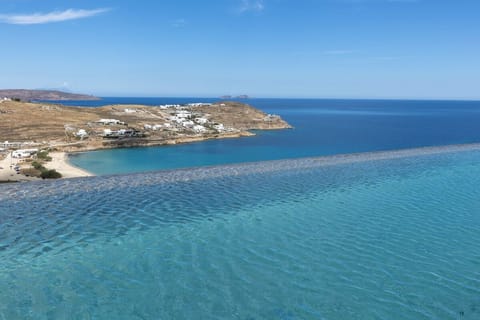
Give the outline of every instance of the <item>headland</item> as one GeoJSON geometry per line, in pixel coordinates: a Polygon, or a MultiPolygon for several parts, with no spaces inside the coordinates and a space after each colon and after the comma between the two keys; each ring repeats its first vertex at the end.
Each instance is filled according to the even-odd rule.
{"type": "Polygon", "coordinates": [[[3,100],[9,99],[13,100],[24,101],[53,100],[57,101],[80,100],[101,100],[98,97],[90,95],[80,94],[60,91],[58,90],[39,90],[17,89],[0,89],[0,97],[3,100]]]}
{"type": "Polygon", "coordinates": [[[0,180],[10,180],[19,181],[35,179],[35,172],[21,170],[30,169],[32,162],[38,162],[36,155],[42,150],[48,150],[48,156],[44,155],[43,169],[53,169],[61,173],[64,178],[86,176],[92,174],[68,164],[66,153],[80,152],[113,148],[154,146],[178,144],[213,139],[232,138],[255,135],[250,130],[270,130],[292,128],[289,124],[276,115],[267,114],[246,104],[237,102],[197,103],[182,105],[165,105],[155,106],[133,105],[111,105],[97,108],[64,106],[60,104],[22,102],[5,99],[0,102],[0,157],[1,164],[0,180]],[[9,173],[4,170],[14,170],[9,173]]]}

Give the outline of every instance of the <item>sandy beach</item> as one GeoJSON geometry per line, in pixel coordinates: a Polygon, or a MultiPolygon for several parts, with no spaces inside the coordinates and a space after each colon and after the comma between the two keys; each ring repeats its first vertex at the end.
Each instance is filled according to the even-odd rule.
{"type": "Polygon", "coordinates": [[[72,165],[68,161],[68,155],[64,152],[52,152],[48,155],[52,157],[52,161],[46,162],[44,166],[49,169],[54,169],[62,174],[62,178],[72,178],[81,177],[94,176],[89,172],[81,169],[72,165]]]}
{"type": "MultiPolygon", "coordinates": [[[[52,161],[45,163],[44,166],[49,169],[54,169],[62,174],[62,178],[74,178],[79,177],[94,176],[87,171],[83,170],[72,165],[67,161],[67,154],[63,152],[53,152],[49,154],[52,158],[52,161]]],[[[19,182],[41,180],[40,178],[32,177],[21,174],[14,170],[14,166],[18,165],[22,168],[22,163],[18,163],[18,159],[12,159],[9,153],[4,160],[0,160],[0,182],[19,182]]]]}

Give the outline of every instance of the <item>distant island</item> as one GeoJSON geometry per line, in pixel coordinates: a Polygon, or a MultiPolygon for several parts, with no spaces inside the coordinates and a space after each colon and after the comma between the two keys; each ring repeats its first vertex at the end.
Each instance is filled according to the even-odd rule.
{"type": "Polygon", "coordinates": [[[70,93],[54,90],[38,90],[16,89],[0,89],[0,99],[6,98],[24,101],[47,100],[55,100],[59,101],[74,100],[100,100],[100,98],[90,95],[78,94],[70,93]]]}
{"type": "Polygon", "coordinates": [[[251,98],[247,95],[232,96],[230,95],[223,95],[225,96],[221,96],[220,99],[248,99],[251,98]]]}

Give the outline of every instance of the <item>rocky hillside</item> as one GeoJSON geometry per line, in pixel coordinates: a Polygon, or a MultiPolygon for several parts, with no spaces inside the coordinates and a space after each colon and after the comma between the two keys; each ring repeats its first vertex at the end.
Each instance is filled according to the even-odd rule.
{"type": "Polygon", "coordinates": [[[97,108],[75,107],[68,107],[60,105],[43,103],[27,103],[11,101],[0,101],[0,141],[33,142],[48,145],[53,145],[79,143],[78,148],[83,150],[130,146],[169,144],[203,140],[208,139],[252,135],[248,130],[266,130],[290,128],[289,124],[278,116],[270,115],[248,105],[236,102],[229,102],[210,104],[197,104],[168,106],[113,105],[97,108]]]}

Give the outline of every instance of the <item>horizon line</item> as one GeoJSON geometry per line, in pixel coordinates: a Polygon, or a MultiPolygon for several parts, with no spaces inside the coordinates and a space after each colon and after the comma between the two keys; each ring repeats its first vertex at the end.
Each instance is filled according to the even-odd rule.
{"type": "MultiPolygon", "coordinates": [[[[249,97],[240,100],[259,99],[288,99],[311,100],[388,100],[433,101],[480,101],[480,97],[420,97],[382,96],[304,96],[297,96],[293,95],[289,96],[261,95],[253,95],[245,94],[249,97]]],[[[20,90],[43,91],[56,91],[71,94],[77,94],[94,96],[100,98],[197,98],[218,99],[222,99],[222,96],[232,96],[228,99],[241,99],[237,97],[244,95],[244,94],[167,94],[141,94],[137,93],[125,94],[103,93],[99,93],[83,92],[75,90],[58,88],[45,89],[5,88],[0,88],[0,91],[5,90],[20,90]]]]}

